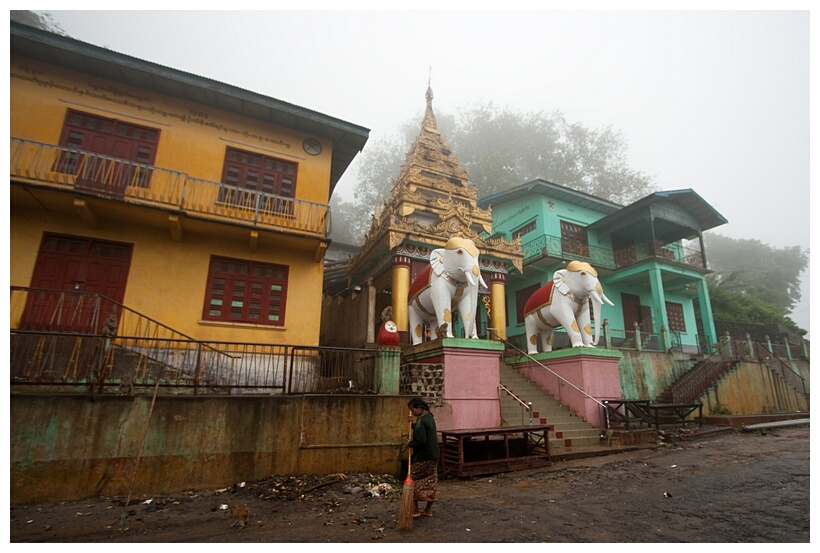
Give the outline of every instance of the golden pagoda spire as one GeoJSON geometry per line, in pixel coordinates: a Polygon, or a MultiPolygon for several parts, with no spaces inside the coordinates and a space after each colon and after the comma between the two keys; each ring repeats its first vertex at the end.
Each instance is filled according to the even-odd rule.
{"type": "Polygon", "coordinates": [[[437,123],[432,108],[433,92],[431,86],[431,78],[428,76],[428,87],[425,94],[426,100],[426,110],[422,126],[425,129],[437,133],[437,123]]]}

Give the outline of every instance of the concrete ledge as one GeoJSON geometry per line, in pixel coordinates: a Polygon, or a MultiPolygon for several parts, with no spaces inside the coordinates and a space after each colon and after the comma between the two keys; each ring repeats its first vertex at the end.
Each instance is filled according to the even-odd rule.
{"type": "Polygon", "coordinates": [[[644,444],[652,444],[657,443],[658,437],[658,431],[653,428],[645,428],[647,429],[625,430],[620,430],[614,429],[605,431],[600,439],[601,445],[605,445],[617,447],[644,444]]]}
{"type": "Polygon", "coordinates": [[[729,415],[721,416],[711,415],[703,417],[705,424],[720,426],[730,426],[734,428],[744,426],[781,421],[788,421],[796,419],[809,419],[810,413],[796,413],[761,414],[757,415],[729,415]]]}
{"type": "Polygon", "coordinates": [[[623,354],[618,350],[602,348],[580,347],[578,348],[568,348],[546,352],[542,352],[529,356],[520,356],[508,360],[507,363],[524,363],[528,361],[530,357],[538,361],[543,362],[571,357],[585,356],[592,357],[603,357],[622,358],[623,354]]]}
{"type": "Polygon", "coordinates": [[[492,352],[499,352],[503,351],[504,347],[503,343],[492,340],[457,338],[446,338],[438,340],[425,342],[415,345],[402,346],[402,355],[410,362],[416,362],[420,359],[428,358],[435,355],[439,355],[446,350],[462,349],[465,350],[474,350],[492,352]]]}

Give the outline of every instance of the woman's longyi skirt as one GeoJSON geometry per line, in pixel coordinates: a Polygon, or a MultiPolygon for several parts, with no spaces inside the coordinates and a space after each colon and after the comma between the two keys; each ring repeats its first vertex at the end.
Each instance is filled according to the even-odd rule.
{"type": "Polygon", "coordinates": [[[437,470],[438,460],[432,460],[430,461],[420,461],[416,462],[411,465],[411,477],[413,481],[414,500],[419,501],[435,501],[437,482],[437,470]]]}

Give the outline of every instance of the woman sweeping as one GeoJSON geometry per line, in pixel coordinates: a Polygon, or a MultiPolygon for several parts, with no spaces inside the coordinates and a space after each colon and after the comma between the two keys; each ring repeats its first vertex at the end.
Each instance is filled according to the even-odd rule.
{"type": "Polygon", "coordinates": [[[408,445],[413,451],[411,459],[411,477],[414,483],[414,510],[413,517],[417,518],[423,515],[432,517],[432,506],[436,499],[437,477],[438,462],[440,454],[436,425],[433,415],[429,412],[429,406],[421,398],[415,397],[407,404],[415,421],[412,426],[412,438],[408,445]],[[426,502],[426,506],[423,511],[419,511],[419,502],[426,502]]]}

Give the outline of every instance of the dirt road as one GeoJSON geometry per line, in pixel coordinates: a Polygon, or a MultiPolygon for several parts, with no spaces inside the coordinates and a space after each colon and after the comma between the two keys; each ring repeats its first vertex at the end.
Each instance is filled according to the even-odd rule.
{"type": "Polygon", "coordinates": [[[163,497],[133,498],[127,510],[123,508],[125,498],[102,498],[77,502],[31,505],[10,508],[10,542],[210,542],[367,543],[374,542],[631,542],[810,542],[810,431],[806,425],[752,433],[730,433],[703,440],[663,446],[656,449],[556,463],[549,467],[473,479],[442,479],[433,518],[417,518],[411,531],[400,531],[395,527],[400,507],[401,482],[386,476],[362,474],[316,477],[273,476],[257,482],[241,483],[224,490],[200,490],[163,497]],[[251,516],[243,529],[225,506],[247,504],[251,516]]]}

